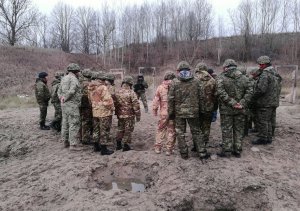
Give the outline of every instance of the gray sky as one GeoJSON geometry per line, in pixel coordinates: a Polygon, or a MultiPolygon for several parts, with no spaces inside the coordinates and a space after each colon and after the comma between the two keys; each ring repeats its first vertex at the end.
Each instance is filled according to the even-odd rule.
{"type": "MultiPolygon", "coordinates": [[[[33,0],[33,3],[38,7],[40,11],[46,14],[49,14],[54,6],[60,1],[64,2],[65,3],[74,6],[75,8],[81,6],[91,6],[91,7],[96,9],[101,8],[101,4],[105,2],[114,6],[122,6],[130,4],[140,4],[146,1],[148,0],[146,0],[33,0]]],[[[228,16],[227,11],[229,9],[236,8],[240,1],[241,0],[209,0],[209,1],[213,6],[216,16],[228,16]]],[[[157,0],[149,0],[147,1],[151,2],[155,2],[157,0]]]]}

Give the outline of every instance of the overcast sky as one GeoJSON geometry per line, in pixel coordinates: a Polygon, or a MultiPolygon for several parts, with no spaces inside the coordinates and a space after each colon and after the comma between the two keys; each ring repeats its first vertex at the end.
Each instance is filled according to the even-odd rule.
{"type": "MultiPolygon", "coordinates": [[[[160,0],[32,0],[33,2],[39,9],[42,13],[49,14],[52,10],[53,7],[60,1],[61,1],[67,4],[74,6],[75,8],[79,6],[90,6],[95,9],[97,9],[101,8],[101,3],[106,2],[109,4],[113,4],[113,6],[122,6],[130,4],[140,4],[146,1],[150,2],[154,2],[159,1],[160,3],[160,0]]],[[[209,1],[213,6],[216,16],[227,16],[227,10],[231,8],[236,8],[240,0],[209,0],[209,1]]]]}

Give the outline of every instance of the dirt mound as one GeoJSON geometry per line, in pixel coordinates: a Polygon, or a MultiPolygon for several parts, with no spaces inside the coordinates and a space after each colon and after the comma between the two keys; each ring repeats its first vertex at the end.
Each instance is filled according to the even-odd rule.
{"type": "MultiPolygon", "coordinates": [[[[206,162],[201,162],[195,154],[191,153],[188,160],[181,159],[177,150],[174,156],[167,157],[164,153],[156,155],[152,149],[157,119],[148,114],[143,114],[141,122],[137,124],[133,137],[132,151],[126,152],[117,151],[112,156],[102,156],[93,152],[92,147],[87,146],[85,150],[80,152],[71,152],[63,147],[59,135],[53,131],[42,131],[38,129],[38,108],[0,111],[0,210],[190,210],[295,210],[300,209],[299,194],[300,183],[299,152],[300,127],[298,110],[300,106],[283,106],[278,109],[278,126],[274,143],[266,146],[252,146],[249,141],[254,138],[253,134],[245,139],[242,158],[234,158],[222,159],[215,156],[221,139],[219,122],[213,124],[209,151],[214,155],[206,162]]],[[[115,133],[116,121],[114,119],[112,137],[115,133]]],[[[188,134],[189,146],[191,138],[188,134]]],[[[51,109],[49,116],[53,114],[51,109]]]]}

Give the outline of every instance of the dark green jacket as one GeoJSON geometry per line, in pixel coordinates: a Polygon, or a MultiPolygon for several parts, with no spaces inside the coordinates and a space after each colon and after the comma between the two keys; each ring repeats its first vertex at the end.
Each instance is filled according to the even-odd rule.
{"type": "Polygon", "coordinates": [[[39,78],[37,80],[36,78],[35,89],[35,94],[37,102],[40,105],[48,105],[48,103],[51,97],[49,90],[46,84],[39,78]]]}
{"type": "Polygon", "coordinates": [[[220,74],[217,79],[217,87],[216,94],[218,98],[219,104],[220,113],[223,114],[233,115],[238,114],[245,113],[252,96],[253,92],[253,88],[249,79],[234,67],[230,67],[227,71],[220,74]],[[239,103],[245,108],[241,110],[233,108],[233,106],[238,103],[239,103]]]}
{"type": "Polygon", "coordinates": [[[274,69],[271,65],[270,67],[268,67],[263,70],[259,70],[258,74],[257,78],[258,77],[254,90],[253,99],[252,99],[256,107],[262,108],[266,107],[278,107],[279,105],[279,101],[281,89],[281,76],[277,73],[276,73],[274,69]]]}

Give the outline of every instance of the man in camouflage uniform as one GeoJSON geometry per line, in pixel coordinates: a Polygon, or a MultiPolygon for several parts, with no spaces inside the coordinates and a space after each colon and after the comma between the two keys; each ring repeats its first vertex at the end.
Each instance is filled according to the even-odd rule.
{"type": "Polygon", "coordinates": [[[244,132],[245,118],[245,111],[253,93],[253,90],[250,84],[249,79],[237,70],[237,65],[235,61],[231,59],[226,59],[223,65],[224,71],[218,76],[217,81],[217,95],[219,102],[219,106],[221,118],[222,138],[223,141],[222,150],[218,155],[222,157],[228,157],[232,154],[237,157],[241,157],[240,156],[242,149],[242,141],[244,132]]]}
{"type": "MultiPolygon", "coordinates": [[[[215,107],[215,109],[212,113],[212,118],[211,122],[216,122],[217,120],[217,115],[218,111],[217,113],[218,108],[218,104],[216,104],[215,107]]],[[[207,71],[210,75],[211,76],[216,80],[217,75],[214,71],[214,70],[210,68],[210,69],[207,70],[207,71]]]]}
{"type": "Polygon", "coordinates": [[[135,118],[138,123],[141,117],[140,106],[139,102],[136,95],[132,89],[133,83],[133,78],[130,76],[125,76],[122,82],[121,89],[116,92],[115,99],[115,107],[116,111],[115,112],[117,116],[118,120],[117,144],[117,150],[122,149],[122,141],[123,143],[123,151],[127,151],[131,150],[130,145],[132,137],[132,133],[134,130],[135,118]]]}
{"type": "MultiPolygon", "coordinates": [[[[213,111],[217,110],[217,104],[215,94],[216,86],[216,82],[214,78],[207,72],[207,65],[204,63],[199,63],[196,65],[195,72],[195,78],[199,80],[200,81],[204,96],[203,103],[201,108],[200,119],[200,127],[203,134],[203,139],[205,143],[205,146],[209,141],[210,130],[212,119],[213,111]]],[[[196,147],[194,147],[192,151],[196,151],[196,147]]]]}
{"type": "Polygon", "coordinates": [[[92,143],[91,138],[93,131],[93,122],[92,107],[88,97],[88,86],[91,80],[92,75],[92,71],[89,69],[85,69],[81,71],[81,76],[80,74],[79,80],[81,87],[82,96],[81,101],[80,111],[81,121],[80,138],[81,142],[85,145],[90,144],[92,143]]]}
{"type": "Polygon", "coordinates": [[[70,147],[70,150],[80,150],[79,140],[80,126],[80,116],[81,94],[81,88],[78,80],[80,69],[79,64],[72,63],[67,66],[68,75],[64,76],[62,79],[60,87],[58,91],[58,95],[60,99],[62,110],[62,127],[61,132],[65,147],[70,147]]]}
{"type": "Polygon", "coordinates": [[[161,85],[159,85],[156,91],[152,105],[152,108],[154,116],[158,116],[158,110],[160,111],[159,115],[160,119],[158,123],[158,127],[156,135],[156,139],[154,147],[155,151],[157,154],[161,153],[162,144],[165,139],[166,141],[166,155],[168,156],[172,154],[173,152],[176,138],[175,133],[175,125],[174,120],[169,120],[168,117],[168,93],[170,85],[172,81],[176,76],[173,72],[167,71],[164,76],[164,80],[161,85]]]}
{"type": "Polygon", "coordinates": [[[186,126],[188,122],[192,135],[193,142],[196,146],[197,151],[199,155],[200,159],[205,159],[209,158],[203,138],[203,136],[200,127],[200,123],[199,118],[201,110],[201,103],[204,97],[202,92],[202,88],[199,80],[195,79],[190,70],[189,64],[185,61],[181,61],[177,67],[178,76],[172,82],[169,90],[168,103],[168,116],[169,120],[175,120],[176,123],[175,126],[176,135],[181,156],[184,159],[188,159],[188,147],[185,138],[186,126]]]}
{"type": "Polygon", "coordinates": [[[55,110],[54,119],[51,124],[51,127],[59,132],[61,131],[62,112],[61,107],[60,100],[57,93],[60,86],[61,80],[61,79],[64,75],[64,73],[62,72],[56,72],[55,74],[55,78],[51,84],[52,87],[51,92],[51,102],[53,105],[55,110]]]}
{"type": "Polygon", "coordinates": [[[47,111],[48,103],[51,97],[49,90],[47,86],[47,78],[48,74],[45,72],[40,72],[37,79],[36,78],[35,89],[35,94],[38,105],[39,103],[40,113],[40,118],[39,123],[41,131],[42,130],[50,130],[50,127],[46,125],[45,124],[47,113],[47,111]]]}
{"type": "Polygon", "coordinates": [[[134,86],[134,91],[136,94],[138,98],[138,100],[141,98],[144,108],[146,113],[148,113],[148,106],[146,97],[145,92],[148,87],[148,85],[146,81],[145,82],[143,74],[139,74],[138,77],[137,82],[134,86]]]}
{"type": "Polygon", "coordinates": [[[276,109],[279,105],[279,99],[281,88],[281,78],[279,74],[275,71],[271,64],[271,59],[267,56],[262,56],[257,59],[257,63],[259,64],[259,69],[257,75],[257,82],[254,90],[253,101],[255,102],[255,106],[257,114],[257,126],[258,132],[257,139],[252,142],[254,144],[267,144],[272,143],[273,130],[275,130],[276,114],[276,109]]]}
{"type": "Polygon", "coordinates": [[[93,80],[88,86],[88,95],[92,105],[93,123],[93,133],[94,147],[95,151],[101,150],[101,155],[110,155],[114,152],[110,150],[106,146],[110,144],[110,131],[112,123],[112,117],[114,109],[114,105],[113,100],[109,91],[105,84],[106,77],[104,73],[99,72],[93,77],[97,80],[93,80]]]}

